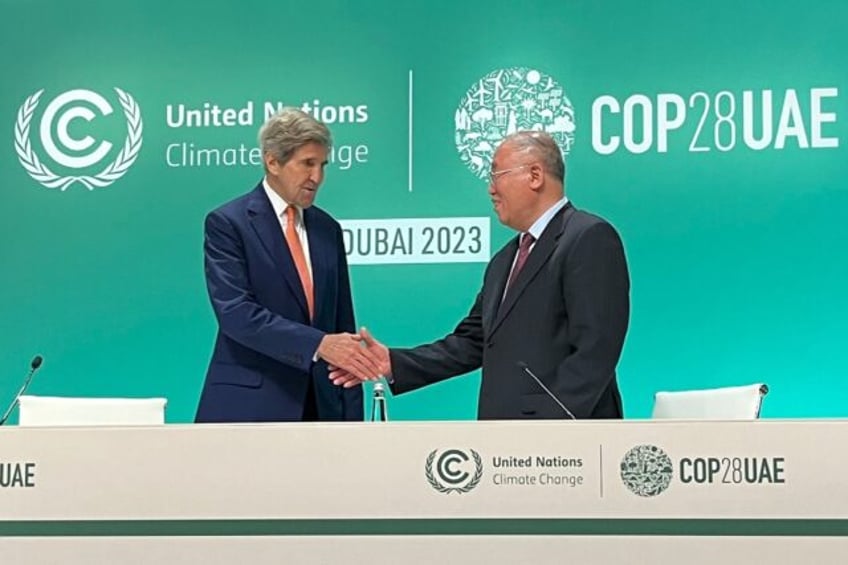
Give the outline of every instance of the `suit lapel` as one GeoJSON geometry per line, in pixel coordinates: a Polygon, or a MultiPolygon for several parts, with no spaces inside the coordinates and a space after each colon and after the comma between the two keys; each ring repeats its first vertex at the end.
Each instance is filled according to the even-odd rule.
{"type": "MultiPolygon", "coordinates": [[[[571,216],[574,210],[569,202],[551,220],[529,255],[523,268],[511,286],[499,307],[490,332],[493,333],[503,321],[527,287],[550,257],[556,246],[568,220],[571,216]]],[[[504,279],[508,277],[509,267],[504,279]]],[[[501,289],[506,285],[505,279],[501,289]]],[[[510,261],[509,268],[513,265],[510,261]]]]}
{"type": "Polygon", "coordinates": [[[308,309],[304,292],[293,260],[280,225],[279,219],[275,215],[271,204],[261,183],[253,192],[247,210],[251,224],[265,249],[271,258],[276,270],[287,283],[306,317],[308,317],[308,309]]]}
{"type": "Polygon", "coordinates": [[[503,296],[504,290],[513,259],[517,251],[519,238],[515,236],[493,259],[490,267],[489,278],[492,286],[484,293],[483,312],[483,324],[484,328],[491,328],[494,322],[503,296]]]}
{"type": "Polygon", "coordinates": [[[304,210],[304,224],[307,232],[310,260],[312,271],[314,306],[314,321],[319,320],[323,310],[321,298],[327,295],[328,276],[335,262],[330,260],[335,257],[334,242],[329,240],[327,230],[322,230],[318,225],[319,219],[314,209],[311,207],[304,210]]]}

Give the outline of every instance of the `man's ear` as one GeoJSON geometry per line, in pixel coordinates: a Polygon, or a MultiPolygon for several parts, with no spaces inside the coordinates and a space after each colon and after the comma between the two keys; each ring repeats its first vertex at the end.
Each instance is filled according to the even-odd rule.
{"type": "Polygon", "coordinates": [[[541,164],[536,163],[530,166],[530,186],[533,190],[538,192],[544,184],[545,176],[546,173],[544,169],[541,164]]]}
{"type": "Polygon", "coordinates": [[[279,163],[277,159],[270,152],[266,152],[263,156],[263,160],[265,165],[266,170],[271,173],[276,175],[278,171],[279,167],[279,163]]]}

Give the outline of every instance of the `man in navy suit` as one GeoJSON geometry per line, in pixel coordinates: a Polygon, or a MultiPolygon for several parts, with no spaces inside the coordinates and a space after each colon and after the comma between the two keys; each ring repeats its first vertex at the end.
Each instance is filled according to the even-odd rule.
{"type": "MultiPolygon", "coordinates": [[[[616,372],[629,322],[629,276],[622,242],[616,230],[605,220],[575,208],[564,194],[565,165],[556,142],[545,132],[518,132],[507,137],[495,152],[488,191],[500,222],[520,233],[492,258],[485,272],[482,287],[468,315],[443,340],[409,349],[388,349],[363,330],[363,338],[379,360],[381,374],[389,376],[393,393],[402,393],[483,367],[477,413],[480,419],[604,419],[624,417],[616,372]]],[[[335,384],[356,387],[359,379],[341,367],[330,374],[335,384]]]]}
{"type": "Polygon", "coordinates": [[[328,377],[328,362],[366,379],[379,371],[361,346],[356,330],[346,257],[339,223],[313,203],[324,176],[331,139],[327,127],[299,109],[287,108],[272,116],[260,129],[259,139],[265,170],[264,179],[251,191],[209,213],[205,223],[205,271],[208,290],[219,328],[196,416],[196,422],[357,421],[364,419],[361,385],[345,390],[333,386],[328,377]]]}

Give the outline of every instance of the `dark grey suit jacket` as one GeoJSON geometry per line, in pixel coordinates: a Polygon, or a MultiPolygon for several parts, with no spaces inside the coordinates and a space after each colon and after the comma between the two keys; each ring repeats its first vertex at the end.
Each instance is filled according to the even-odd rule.
{"type": "Polygon", "coordinates": [[[624,413],[615,373],[629,322],[629,276],[621,239],[613,227],[599,217],[577,210],[569,203],[554,216],[532,250],[523,269],[501,302],[506,283],[518,246],[518,237],[514,238],[492,258],[486,270],[483,285],[470,312],[449,335],[434,343],[409,349],[391,349],[393,392],[399,394],[483,367],[478,407],[478,419],[569,418],[564,412],[518,364],[524,362],[577,418],[622,418],[624,413]]]}

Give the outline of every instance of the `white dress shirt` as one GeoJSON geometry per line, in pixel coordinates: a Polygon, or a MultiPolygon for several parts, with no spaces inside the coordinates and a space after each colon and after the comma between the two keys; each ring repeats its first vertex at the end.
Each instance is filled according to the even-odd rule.
{"type": "MultiPolygon", "coordinates": [[[[268,185],[267,178],[263,178],[263,187],[271,203],[275,213],[279,221],[284,238],[288,221],[285,212],[289,204],[268,185]]],[[[303,219],[303,208],[294,205],[296,212],[296,217],[295,229],[302,246],[305,259],[310,278],[314,281],[312,270],[307,233],[303,219]]]]}

